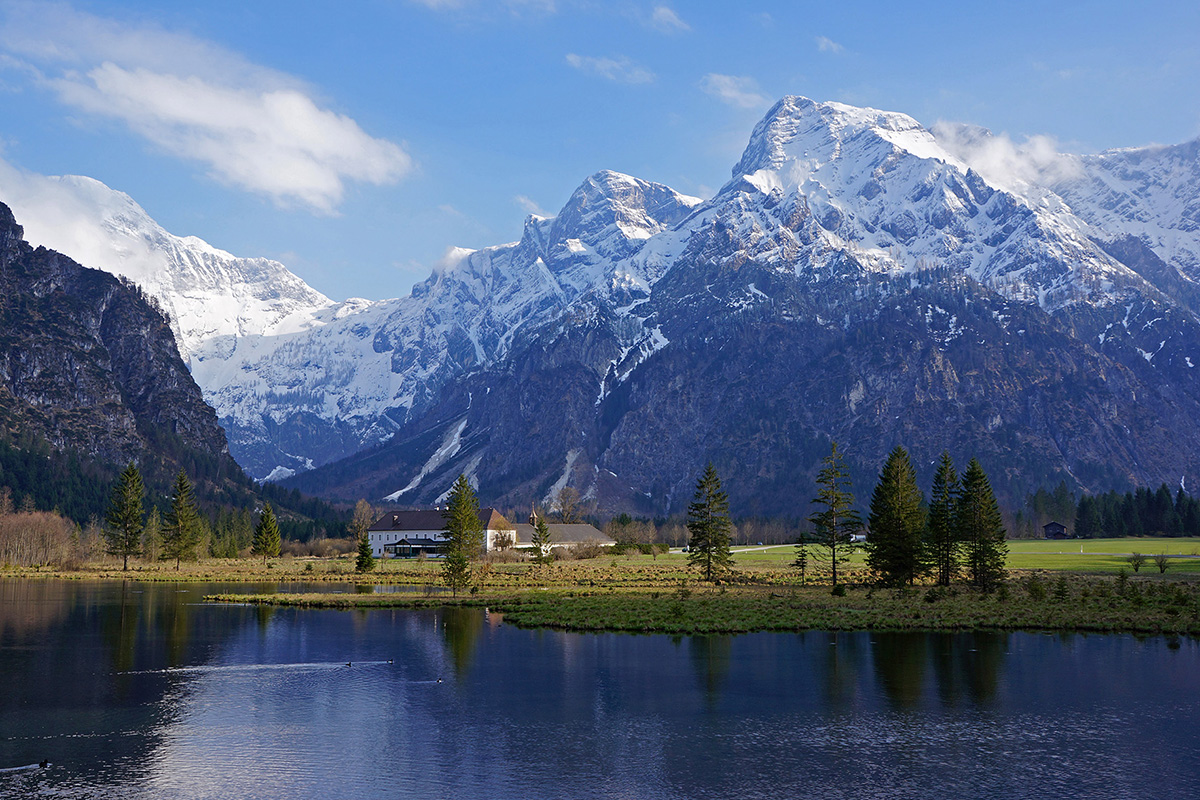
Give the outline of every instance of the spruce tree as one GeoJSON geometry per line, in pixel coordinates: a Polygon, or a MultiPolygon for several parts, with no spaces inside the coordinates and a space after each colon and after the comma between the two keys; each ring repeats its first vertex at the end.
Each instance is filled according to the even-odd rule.
{"type": "Polygon", "coordinates": [[[257,556],[261,555],[265,564],[268,557],[276,557],[280,554],[281,538],[278,523],[271,504],[267,501],[263,507],[259,521],[254,531],[252,547],[252,554],[257,556]]]}
{"type": "Polygon", "coordinates": [[[903,447],[898,446],[889,454],[873,493],[869,511],[869,535],[867,545],[867,565],[878,573],[886,585],[910,585],[927,570],[923,538],[925,519],[922,496],[910,458],[903,447]]]}
{"type": "Polygon", "coordinates": [[[977,459],[973,458],[962,477],[961,488],[956,511],[956,524],[964,549],[964,560],[969,580],[976,587],[987,590],[993,589],[1006,576],[1005,565],[1008,548],[1005,538],[1006,534],[998,505],[988,479],[977,459]]]}
{"type": "Polygon", "coordinates": [[[136,465],[131,462],[119,477],[113,489],[104,529],[107,554],[123,557],[123,570],[128,570],[128,557],[132,555],[137,556],[141,551],[141,538],[143,530],[143,500],[145,492],[143,480],[136,465]]]}
{"type": "Polygon", "coordinates": [[[200,517],[196,505],[193,488],[185,473],[181,471],[174,482],[171,505],[164,518],[160,535],[162,543],[159,556],[163,560],[175,559],[178,571],[182,558],[195,558],[195,551],[201,535],[200,517]]]}
{"type": "Polygon", "coordinates": [[[543,515],[535,514],[534,529],[531,539],[533,554],[533,559],[536,563],[544,565],[553,561],[553,554],[550,531],[543,515]]]}
{"type": "Polygon", "coordinates": [[[728,569],[732,562],[730,550],[730,535],[732,524],[729,515],[727,494],[721,490],[720,480],[713,465],[710,461],[697,482],[694,498],[688,507],[687,527],[689,531],[689,564],[700,567],[704,574],[704,579],[711,581],[714,573],[728,569]]]}
{"type": "Polygon", "coordinates": [[[944,451],[941,456],[931,489],[927,528],[927,548],[938,585],[948,586],[958,572],[960,565],[962,543],[959,537],[955,518],[959,491],[959,480],[950,455],[944,451]]]}
{"type": "Polygon", "coordinates": [[[442,565],[443,579],[456,596],[458,589],[465,589],[471,581],[470,559],[481,554],[484,544],[484,528],[480,518],[478,501],[474,491],[464,474],[460,474],[449,494],[448,503],[443,512],[445,522],[444,533],[446,540],[446,555],[442,565]]]}
{"type": "Polygon", "coordinates": [[[856,547],[852,537],[862,529],[861,517],[854,508],[854,498],[851,488],[851,481],[844,460],[836,442],[831,442],[831,454],[822,460],[823,466],[817,475],[818,496],[811,501],[820,508],[808,518],[814,529],[813,540],[818,549],[813,558],[830,564],[834,592],[838,586],[838,563],[846,558],[856,547]]]}
{"type": "Polygon", "coordinates": [[[1080,498],[1077,508],[1074,526],[1074,533],[1077,538],[1086,539],[1094,538],[1102,533],[1103,523],[1097,501],[1090,496],[1084,495],[1080,498]]]}
{"type": "Polygon", "coordinates": [[[374,521],[375,513],[365,499],[360,499],[356,505],[354,515],[350,526],[351,532],[357,540],[358,546],[356,561],[356,571],[360,573],[366,573],[374,570],[376,563],[369,537],[369,530],[374,521]]]}

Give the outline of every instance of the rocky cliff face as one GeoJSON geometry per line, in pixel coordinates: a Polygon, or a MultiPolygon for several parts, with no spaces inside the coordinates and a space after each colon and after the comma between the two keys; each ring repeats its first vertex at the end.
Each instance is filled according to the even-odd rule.
{"type": "Polygon", "coordinates": [[[138,289],[109,274],[81,266],[57,252],[28,245],[9,208],[0,203],[0,393],[5,435],[43,438],[55,448],[108,464],[153,460],[174,466],[190,453],[225,466],[230,472],[241,473],[229,459],[225,436],[180,357],[167,319],[138,289]]]}
{"type": "Polygon", "coordinates": [[[1197,286],[1175,254],[1129,234],[1099,236],[1099,216],[1086,219],[1048,187],[993,183],[908,116],[786,97],[761,121],[726,187],[647,238],[599,273],[632,276],[640,291],[620,297],[602,280],[561,301],[561,312],[536,319],[510,335],[507,348],[450,379],[425,413],[410,415],[391,442],[293,481],[309,491],[435,503],[460,471],[471,475],[489,501],[519,505],[551,499],[561,485],[572,485],[604,511],[679,512],[688,501],[696,474],[710,458],[725,478],[736,509],[802,515],[813,474],[832,437],[845,445],[862,492],[890,448],[903,443],[928,473],[943,448],[962,461],[978,455],[1008,498],[1060,479],[1091,490],[1200,477],[1200,326],[1190,301],[1197,286]]]}

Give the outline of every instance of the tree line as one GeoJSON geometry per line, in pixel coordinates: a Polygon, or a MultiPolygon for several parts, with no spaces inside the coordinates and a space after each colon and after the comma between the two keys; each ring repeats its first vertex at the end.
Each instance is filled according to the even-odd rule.
{"type": "Polygon", "coordinates": [[[1200,536],[1200,498],[1191,495],[1181,486],[1173,491],[1165,482],[1157,488],[1142,487],[1122,492],[1114,490],[1099,494],[1078,496],[1062,481],[1052,489],[1041,488],[1026,497],[1024,507],[1009,517],[1014,536],[1021,538],[1041,538],[1045,523],[1058,522],[1072,530],[1074,535],[1081,538],[1116,538],[1146,536],[1176,537],[1181,536],[1200,536]]]}
{"type": "MultiPolygon", "coordinates": [[[[103,536],[107,554],[122,558],[123,570],[128,570],[129,558],[153,556],[159,560],[174,560],[177,570],[183,560],[195,560],[205,532],[206,522],[198,509],[193,487],[185,472],[179,472],[173,485],[169,507],[160,517],[157,507],[147,512],[145,505],[145,486],[140,470],[132,461],[121,473],[113,487],[104,521],[103,536]]],[[[278,520],[268,500],[263,504],[251,538],[251,553],[264,559],[279,555],[282,540],[278,520]]]]}
{"type": "MultiPolygon", "coordinates": [[[[867,564],[881,585],[902,586],[930,576],[941,586],[961,578],[981,589],[990,590],[1005,578],[1006,530],[990,481],[976,458],[959,477],[949,453],[943,453],[926,503],[907,451],[898,445],[888,456],[873,492],[866,526],[857,510],[849,473],[836,441],[817,475],[817,495],[811,502],[817,508],[808,518],[813,531],[797,541],[794,565],[806,580],[810,558],[827,566],[835,593],[844,592],[838,571],[852,552],[860,546],[866,550],[867,564]]],[[[708,581],[731,567],[729,503],[711,461],[698,480],[693,501],[688,505],[689,560],[708,581]]]]}

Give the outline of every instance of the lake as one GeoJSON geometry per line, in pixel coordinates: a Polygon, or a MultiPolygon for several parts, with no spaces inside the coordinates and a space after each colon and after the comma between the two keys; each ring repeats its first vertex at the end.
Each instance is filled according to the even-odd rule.
{"type": "Polygon", "coordinates": [[[200,597],[219,590],[276,587],[0,580],[0,798],[142,798],[1133,798],[1200,797],[1200,645],[1194,640],[1109,635],[801,633],[706,637],[645,636],[520,630],[476,609],[326,611],[201,604],[200,597]]]}

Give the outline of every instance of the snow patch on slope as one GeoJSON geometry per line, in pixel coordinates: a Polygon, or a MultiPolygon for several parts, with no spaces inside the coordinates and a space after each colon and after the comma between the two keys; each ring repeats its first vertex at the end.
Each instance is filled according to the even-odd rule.
{"type": "Polygon", "coordinates": [[[417,488],[425,477],[443,465],[461,450],[461,436],[467,424],[468,420],[465,416],[455,427],[448,431],[440,446],[426,462],[418,473],[407,486],[383,498],[386,502],[396,502],[405,494],[417,488]]]}

